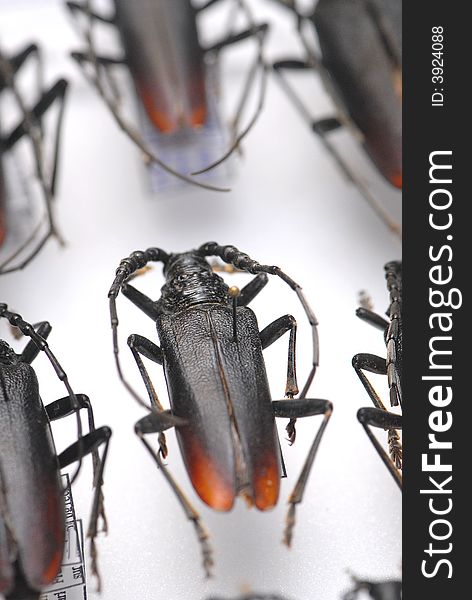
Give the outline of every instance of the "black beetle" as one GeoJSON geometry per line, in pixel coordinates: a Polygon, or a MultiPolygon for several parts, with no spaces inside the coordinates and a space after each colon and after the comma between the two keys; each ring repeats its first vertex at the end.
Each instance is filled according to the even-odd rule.
{"type": "Polygon", "coordinates": [[[261,110],[265,94],[266,68],[262,56],[262,46],[268,24],[255,24],[248,9],[243,7],[250,27],[237,33],[231,33],[207,47],[203,47],[199,40],[196,17],[219,0],[210,0],[197,7],[189,0],[169,0],[141,1],[114,0],[115,15],[111,16],[100,14],[91,9],[91,2],[65,2],[71,12],[84,14],[90,19],[116,26],[124,47],[124,57],[98,56],[95,51],[91,28],[85,31],[88,52],[73,52],[72,56],[83,68],[87,65],[92,69],[85,71],[105,101],[121,129],[138,145],[148,162],[153,162],[172,174],[190,183],[210,189],[225,190],[201,182],[180,173],[164,162],[150,150],[137,133],[122,117],[116,99],[109,92],[103,75],[114,65],[126,64],[130,70],[138,95],[150,121],[159,132],[170,133],[186,128],[199,128],[205,125],[208,112],[205,57],[209,54],[215,56],[225,47],[250,37],[258,39],[259,47],[255,65],[249,72],[237,113],[233,121],[233,142],[230,148],[221,158],[191,175],[199,174],[216,166],[231,154],[251,128],[261,110]],[[257,68],[261,69],[262,77],[258,107],[248,126],[240,134],[235,131],[246,101],[247,93],[257,68]]]}
{"type": "Polygon", "coordinates": [[[80,462],[71,481],[77,476],[83,456],[92,452],[94,465],[94,494],[88,536],[91,540],[92,572],[98,577],[95,542],[99,516],[106,527],[102,494],[102,478],[111,432],[108,427],[95,428],[92,406],[87,396],[73,393],[66,374],[46,342],[51,329],[49,322],[40,322],[34,326],[23,320],[21,316],[8,310],[7,304],[0,304],[0,316],[31,339],[19,355],[4,340],[0,341],[0,592],[9,600],[38,600],[42,590],[55,579],[63,558],[65,533],[63,489],[59,471],[76,461],[80,462]],[[39,394],[38,381],[31,364],[41,350],[46,354],[58,377],[67,389],[67,396],[44,406],[39,394]],[[57,455],[51,430],[50,422],[76,413],[79,440],[57,455]],[[81,408],[87,410],[89,433],[83,436],[81,422],[78,412],[81,408]],[[105,444],[101,459],[98,453],[98,447],[105,444]]]}
{"type": "Polygon", "coordinates": [[[206,504],[216,510],[229,511],[240,494],[260,510],[270,509],[276,504],[279,496],[280,456],[274,416],[290,418],[287,428],[291,442],[295,437],[295,418],[320,414],[324,416],[298,481],[289,499],[290,507],[283,541],[290,546],[295,518],[295,505],[300,503],[315,456],[332,411],[332,403],[326,400],[305,398],[318,364],[318,347],[317,322],[298,284],[277,267],[259,264],[233,246],[222,246],[210,241],[198,249],[183,253],[169,254],[158,248],[135,252],[121,261],[109,293],[111,322],[116,363],[120,377],[131,392],[151,412],[135,424],[135,430],[171,486],[189,519],[194,523],[203,552],[205,572],[209,575],[212,562],[211,550],[198,514],[180,490],[160,458],[167,453],[163,432],[174,426],[188,474],[197,493],[206,504]],[[293,398],[298,392],[295,369],[295,339],[297,324],[291,314],[281,317],[260,331],[254,313],[246,306],[267,283],[267,273],[279,276],[297,293],[310,322],[313,334],[313,366],[299,398],[293,398]],[[123,376],[118,353],[116,298],[120,291],[156,323],[160,346],[140,335],[131,335],[127,341],[141,373],[150,401],[150,406],[144,403],[123,376]],[[262,351],[286,332],[290,332],[286,389],[287,400],[272,401],[263,358],[262,351]],[[126,282],[128,278],[151,261],[163,262],[166,281],[158,301],[152,300],[126,282]],[[214,272],[206,259],[214,255],[235,268],[257,275],[241,291],[228,287],[222,278],[214,272]],[[163,410],[142,360],[142,356],[163,365],[171,407],[170,411],[163,410]],[[156,453],[144,438],[145,434],[159,432],[160,452],[156,453]]]}
{"type": "Polygon", "coordinates": [[[65,79],[59,79],[47,90],[40,89],[40,98],[32,108],[28,108],[15,82],[15,75],[29,57],[36,57],[39,65],[41,60],[40,50],[36,44],[31,44],[8,59],[0,50],[0,95],[8,89],[13,95],[22,117],[21,121],[9,134],[0,134],[0,246],[7,231],[5,220],[5,184],[2,171],[2,154],[10,150],[24,135],[31,141],[36,171],[45,203],[46,215],[43,220],[47,223],[46,230],[28,253],[15,266],[11,266],[12,261],[23,255],[31,246],[37,238],[44,223],[40,223],[26,240],[8,257],[0,262],[0,274],[22,269],[36,256],[49,238],[54,236],[62,243],[54,218],[52,205],[55,193],[58,165],[60,135],[63,115],[65,97],[68,84],[65,79]],[[56,100],[59,105],[54,138],[54,156],[50,177],[48,174],[44,159],[44,149],[43,134],[41,126],[41,118],[56,100]]]}
{"type": "Polygon", "coordinates": [[[397,430],[402,428],[402,416],[388,411],[376,391],[363,371],[371,372],[376,374],[387,375],[389,388],[390,402],[391,406],[402,406],[402,352],[403,348],[402,325],[402,262],[392,261],[385,265],[386,278],[389,295],[389,307],[387,311],[388,321],[381,316],[369,309],[361,307],[357,309],[357,316],[383,331],[387,350],[387,355],[386,359],[379,356],[367,353],[358,354],[353,357],[353,366],[375,408],[361,408],[358,412],[358,418],[381,458],[400,487],[402,486],[402,447],[397,430]],[[389,456],[369,428],[369,425],[388,430],[389,456]]]}
{"type": "Polygon", "coordinates": [[[373,600],[401,600],[402,596],[402,581],[398,580],[388,580],[375,582],[354,578],[355,583],[355,587],[343,596],[343,600],[354,600],[358,597],[360,592],[364,591],[368,593],[373,600]]]}
{"type": "Polygon", "coordinates": [[[402,32],[402,0],[319,0],[310,14],[301,14],[294,0],[277,0],[293,11],[297,17],[299,33],[306,52],[306,60],[280,60],[273,65],[276,73],[281,74],[282,69],[313,69],[319,73],[338,110],[338,116],[315,121],[286,80],[281,78],[284,86],[309,123],[312,130],[320,136],[326,148],[333,156],[344,172],[393,231],[400,233],[400,226],[394,223],[363,182],[352,170],[329,140],[327,134],[344,124],[353,130],[378,170],[395,188],[402,188],[402,115],[401,94],[402,52],[401,44],[402,32]],[[317,56],[310,38],[303,29],[304,24],[316,30],[321,56],[317,56]]]}

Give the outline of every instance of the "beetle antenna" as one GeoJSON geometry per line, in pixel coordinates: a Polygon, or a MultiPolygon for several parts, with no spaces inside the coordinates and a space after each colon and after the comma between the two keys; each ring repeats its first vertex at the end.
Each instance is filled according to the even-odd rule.
{"type": "Polygon", "coordinates": [[[125,377],[121,367],[119,356],[118,327],[119,323],[116,303],[116,299],[124,284],[135,272],[147,266],[147,262],[162,262],[165,266],[170,256],[164,251],[158,248],[149,248],[145,251],[135,251],[126,258],[121,261],[116,271],[114,280],[111,286],[108,294],[110,315],[110,322],[112,330],[113,348],[117,370],[120,379],[136,401],[149,410],[149,406],[142,399],[125,377]]]}

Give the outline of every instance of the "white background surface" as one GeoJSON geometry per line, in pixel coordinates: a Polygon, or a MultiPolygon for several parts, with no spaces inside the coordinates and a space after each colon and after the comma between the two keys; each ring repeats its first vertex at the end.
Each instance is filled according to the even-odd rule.
{"type": "MultiPolygon", "coordinates": [[[[110,534],[99,538],[98,545],[103,582],[102,600],[202,600],[211,595],[234,596],[243,591],[276,592],[293,600],[336,599],[351,586],[348,571],[370,579],[401,576],[401,496],[356,419],[357,409],[370,403],[350,364],[353,354],[363,351],[386,355],[381,333],[355,318],[358,290],[367,288],[379,313],[388,306],[382,265],[400,257],[400,245],[340,173],[274,81],[270,81],[264,114],[244,145],[244,158],[236,159],[230,192],[223,195],[185,186],[161,195],[150,195],[138,152],[117,128],[100,99],[67,56],[68,50],[82,47],[60,1],[0,1],[0,38],[3,50],[16,50],[35,39],[45,48],[47,82],[65,74],[71,83],[66,111],[56,212],[67,246],[61,249],[53,239],[30,267],[0,279],[0,298],[31,322],[47,319],[54,325],[49,344],[62,363],[76,392],[87,393],[93,401],[97,425],[108,424],[113,428],[105,491],[110,534]],[[173,433],[169,434],[169,465],[203,518],[210,533],[216,561],[215,578],[204,581],[195,535],[163,478],[133,433],[133,425],[144,413],[118,381],[113,360],[107,294],[119,261],[133,251],[157,245],[170,252],[186,251],[210,240],[235,245],[260,262],[279,265],[301,284],[320,322],[321,364],[309,395],[332,400],[335,410],[321,447],[299,512],[292,550],[280,544],[288,498],[321,417],[299,420],[296,446],[283,445],[289,477],[283,481],[280,505],[269,514],[247,509],[241,500],[230,514],[217,514],[202,505],[193,492],[183,468],[173,433]]],[[[294,294],[282,283],[274,280],[252,304],[262,328],[281,314],[292,313],[299,320],[298,372],[301,383],[307,375],[311,358],[310,335],[294,294]]],[[[270,3],[252,2],[259,16],[274,23],[267,47],[267,57],[273,60],[300,52],[290,17],[270,3]]],[[[119,300],[121,354],[127,375],[144,394],[125,337],[136,332],[155,340],[154,325],[122,296],[119,300]]],[[[346,133],[339,132],[335,140],[362,175],[374,185],[391,212],[400,216],[400,195],[385,186],[346,133]]],[[[253,45],[249,42],[228,53],[222,67],[225,105],[233,103],[253,45]]],[[[284,395],[287,341],[284,337],[264,353],[274,399],[284,395]]],[[[330,115],[330,103],[314,76],[296,78],[317,117],[330,115]]],[[[36,361],[43,401],[49,402],[66,394],[43,356],[36,361]]],[[[86,465],[74,490],[77,512],[86,519],[90,500],[90,468],[86,465]]],[[[163,281],[159,265],[135,284],[156,299],[163,281]]],[[[73,418],[70,425],[56,424],[58,451],[74,440],[73,418]]],[[[201,19],[203,29],[218,38],[219,9],[201,19]]],[[[166,401],[164,380],[159,367],[149,367],[162,401],[166,401]]],[[[386,378],[377,378],[378,388],[386,398],[386,378]]],[[[249,279],[239,275],[230,281],[242,285],[249,279]]],[[[95,600],[94,581],[89,580],[89,596],[95,600]]],[[[3,322],[0,331],[5,338],[9,333],[3,322]]]]}

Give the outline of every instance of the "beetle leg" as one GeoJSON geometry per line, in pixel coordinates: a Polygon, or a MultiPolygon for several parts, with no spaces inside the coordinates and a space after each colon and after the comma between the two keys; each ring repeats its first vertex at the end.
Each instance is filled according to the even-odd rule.
{"type": "Polygon", "coordinates": [[[268,28],[268,23],[262,23],[262,24],[252,27],[237,33],[229,35],[215,43],[203,49],[206,53],[217,52],[226,47],[233,44],[251,37],[255,37],[261,34],[265,34],[268,28]]]}
{"type": "Polygon", "coordinates": [[[287,58],[289,59],[284,59],[276,61],[272,64],[272,68],[276,71],[283,70],[308,70],[314,67],[307,61],[297,59],[287,58]]]}
{"type": "MultiPolygon", "coordinates": [[[[352,362],[354,368],[369,397],[376,408],[381,411],[390,414],[366,375],[364,374],[363,369],[376,374],[387,375],[387,365],[386,360],[376,355],[365,353],[354,355],[352,362]]],[[[399,436],[394,428],[388,427],[388,440],[391,458],[397,469],[401,469],[402,463],[402,446],[399,440],[399,436]]]]}
{"type": "MultiPolygon", "coordinates": [[[[137,334],[129,335],[128,341],[128,345],[134,357],[148,394],[152,406],[146,406],[149,410],[161,412],[165,410],[159,400],[153,384],[145,366],[141,358],[142,355],[157,363],[162,365],[163,361],[162,351],[158,346],[146,338],[137,334]]],[[[164,433],[160,432],[159,439],[160,452],[165,459],[169,451],[168,450],[164,433]]]]}
{"type": "MultiPolygon", "coordinates": [[[[53,421],[61,419],[71,415],[83,409],[87,409],[88,424],[89,432],[95,431],[95,426],[93,410],[90,400],[85,394],[75,394],[76,402],[73,401],[70,396],[63,397],[45,406],[46,412],[50,421],[53,421]]],[[[95,479],[98,471],[99,463],[99,458],[98,451],[93,453],[93,465],[94,479],[95,479]]]]}
{"type": "MultiPolygon", "coordinates": [[[[277,79],[291,101],[313,132],[317,134],[326,151],[330,154],[348,181],[353,184],[371,207],[390,230],[397,236],[401,238],[401,225],[392,219],[381,203],[379,202],[363,179],[357,176],[329,138],[327,134],[341,126],[341,122],[336,117],[332,117],[319,120],[315,120],[306,106],[287,79],[282,74],[283,68],[291,68],[300,69],[302,63],[298,61],[286,60],[273,64],[274,72],[278,75],[277,79]]],[[[311,67],[316,70],[318,60],[312,55],[311,67]]]]}
{"type": "Polygon", "coordinates": [[[355,355],[352,360],[352,364],[356,373],[361,381],[375,407],[386,411],[387,410],[381,399],[364,373],[363,370],[376,374],[383,375],[387,375],[387,368],[386,361],[384,358],[368,353],[361,353],[355,355]]]}
{"type": "MultiPolygon", "coordinates": [[[[100,55],[102,56],[96,56],[95,59],[98,64],[104,67],[107,67],[115,65],[123,65],[127,63],[125,57],[120,57],[106,56],[100,55]]],[[[85,63],[90,62],[90,58],[87,53],[76,51],[71,52],[71,57],[82,66],[85,63]]]]}
{"type": "MultiPolygon", "coordinates": [[[[77,407],[70,397],[68,396],[57,400],[49,404],[45,407],[49,420],[52,421],[67,417],[77,412],[77,407]]],[[[93,410],[90,400],[85,394],[77,394],[76,399],[79,406],[78,410],[87,409],[89,433],[96,432],[93,410]]],[[[98,448],[92,449],[93,471],[93,484],[95,488],[99,487],[100,489],[103,484],[101,464],[98,448]]],[[[100,498],[97,510],[103,524],[102,530],[106,532],[108,528],[106,515],[103,506],[103,497],[100,491],[100,498]]],[[[84,437],[78,442],[79,460],[84,456],[84,437]]]]}
{"type": "MultiPolygon", "coordinates": [[[[295,347],[296,343],[296,321],[291,315],[287,315],[278,319],[266,327],[260,334],[263,350],[290,329],[290,334],[288,354],[287,375],[287,381],[286,385],[285,396],[293,398],[298,392],[298,387],[296,377],[295,347]]],[[[296,434],[296,418],[290,420],[286,428],[290,445],[295,442],[296,434]]]]}
{"type": "Polygon", "coordinates": [[[295,523],[295,505],[301,503],[308,478],[312,468],[316,454],[322,438],[325,429],[331,416],[333,407],[331,402],[323,399],[310,399],[305,398],[298,399],[275,401],[272,404],[275,416],[293,419],[297,418],[323,414],[324,418],[320,427],[316,435],[296,484],[288,499],[289,507],[283,541],[287,546],[291,545],[293,530],[295,523]]]}
{"type": "Polygon", "coordinates": [[[254,278],[240,290],[240,293],[237,299],[237,306],[246,306],[258,295],[260,291],[264,288],[268,281],[268,276],[264,273],[260,273],[254,278]]]}
{"type": "Polygon", "coordinates": [[[154,321],[156,321],[159,315],[159,312],[156,306],[156,303],[147,296],[132,286],[127,283],[122,285],[121,291],[125,297],[126,297],[141,310],[154,321]]]}
{"type": "MultiPolygon", "coordinates": [[[[183,509],[188,519],[193,523],[201,549],[203,558],[203,567],[207,577],[211,577],[211,569],[214,563],[212,554],[213,552],[208,540],[208,534],[201,521],[200,516],[183,493],[161,458],[159,454],[155,452],[144,436],[148,433],[161,433],[173,425],[169,423],[169,416],[165,413],[157,413],[153,412],[137,422],[135,426],[135,432],[141,440],[169,484],[183,509]]],[[[172,417],[173,421],[177,417],[172,417]]]]}
{"type": "Polygon", "coordinates": [[[93,574],[97,579],[97,591],[100,591],[101,585],[100,575],[97,562],[97,552],[95,544],[95,539],[97,535],[98,525],[98,520],[101,516],[104,525],[102,530],[106,531],[107,525],[103,504],[103,496],[102,489],[104,468],[107,456],[111,431],[109,427],[104,426],[92,431],[64,450],[58,457],[60,468],[64,468],[72,463],[82,459],[82,456],[90,453],[94,453],[98,451],[98,447],[104,444],[104,447],[98,470],[94,478],[94,486],[95,490],[93,500],[87,536],[90,540],[91,569],[93,574]]]}
{"type": "Polygon", "coordinates": [[[288,331],[290,331],[289,345],[288,350],[288,355],[287,378],[286,383],[285,396],[292,398],[299,392],[296,379],[296,365],[295,356],[296,336],[297,324],[295,318],[290,315],[285,315],[272,322],[260,332],[260,336],[262,347],[264,350],[288,331]]]}
{"type": "Polygon", "coordinates": [[[101,14],[95,12],[88,9],[84,4],[77,2],[71,1],[67,1],[66,6],[75,18],[75,13],[80,13],[90,18],[90,17],[100,22],[108,24],[115,24],[115,16],[108,16],[101,14]]]}
{"type": "Polygon", "coordinates": [[[380,330],[384,331],[388,328],[390,323],[380,315],[368,309],[363,307],[359,307],[356,311],[356,316],[373,326],[380,330]]]}
{"type": "Polygon", "coordinates": [[[29,45],[17,54],[13,56],[8,59],[12,72],[14,73],[18,72],[30,56],[34,56],[37,60],[38,82],[38,88],[41,89],[42,87],[42,71],[43,71],[41,55],[39,47],[34,43],[29,45]]]}
{"type": "MultiPolygon", "coordinates": [[[[158,346],[143,336],[137,334],[133,334],[128,337],[128,344],[134,355],[138,353],[155,362],[161,365],[163,364],[163,356],[162,351],[159,346],[158,346]]],[[[155,396],[154,398],[154,402],[160,410],[164,410],[155,396]]]]}
{"type": "MultiPolygon", "coordinates": [[[[59,79],[51,88],[43,93],[40,99],[30,112],[33,117],[39,121],[57,99],[60,105],[60,111],[57,119],[54,143],[54,159],[50,185],[53,194],[55,190],[56,174],[58,164],[59,144],[65,95],[68,85],[67,81],[63,79],[59,79]]],[[[30,135],[30,124],[26,118],[4,139],[5,149],[9,149],[20,139],[25,135],[30,135]]]]}
{"type": "Polygon", "coordinates": [[[41,184],[47,215],[47,230],[36,245],[20,263],[12,267],[5,268],[9,263],[34,241],[40,229],[36,228],[33,232],[17,250],[0,265],[0,273],[6,273],[24,268],[38,253],[51,236],[56,236],[60,243],[64,244],[55,224],[53,212],[53,205],[59,160],[59,151],[65,101],[65,96],[68,85],[67,80],[59,79],[51,88],[43,93],[41,98],[31,110],[26,109],[17,90],[13,87],[18,103],[24,114],[24,119],[13,131],[2,140],[4,149],[9,149],[26,134],[32,142],[36,166],[37,176],[41,184]],[[43,139],[40,127],[40,119],[57,99],[59,106],[55,124],[54,145],[51,174],[48,181],[45,173],[43,139]]]}
{"type": "MultiPolygon", "coordinates": [[[[36,60],[37,86],[38,94],[42,94],[43,84],[43,71],[44,71],[41,51],[37,45],[33,43],[27,46],[21,51],[8,59],[11,74],[16,74],[30,57],[34,57],[36,60]]],[[[4,79],[2,76],[2,69],[0,64],[0,91],[5,84],[4,79]]]]}
{"type": "Polygon", "coordinates": [[[396,440],[389,437],[390,447],[392,458],[390,458],[371,431],[369,425],[375,427],[387,429],[396,433],[396,430],[402,428],[402,417],[400,415],[383,410],[374,408],[360,408],[357,414],[358,419],[363,426],[368,436],[378,453],[380,457],[397,483],[401,490],[402,487],[402,476],[398,464],[402,456],[400,443],[396,440]],[[392,447],[392,442],[397,444],[392,447]]]}

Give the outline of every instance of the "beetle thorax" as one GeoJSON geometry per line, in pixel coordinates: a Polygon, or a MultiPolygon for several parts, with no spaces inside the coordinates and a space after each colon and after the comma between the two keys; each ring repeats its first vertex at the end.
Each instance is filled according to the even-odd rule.
{"type": "Polygon", "coordinates": [[[228,287],[222,278],[212,271],[211,267],[205,259],[194,252],[171,255],[165,269],[166,283],[161,289],[161,297],[159,301],[162,312],[167,313],[173,313],[197,304],[208,303],[217,303],[226,304],[228,300],[228,287]]]}

